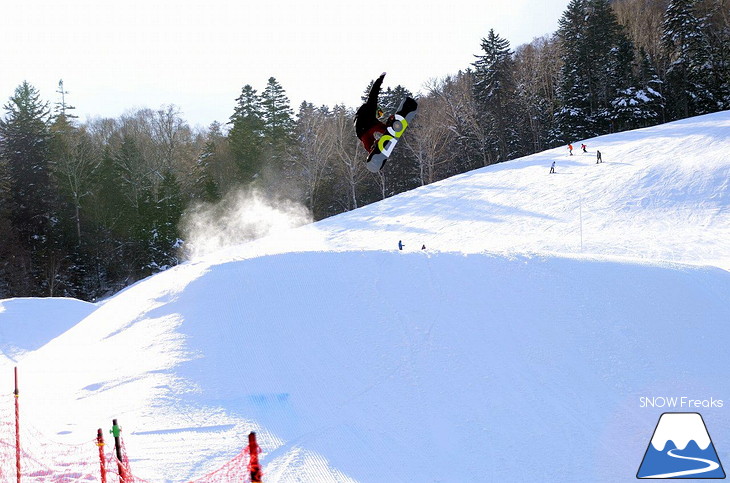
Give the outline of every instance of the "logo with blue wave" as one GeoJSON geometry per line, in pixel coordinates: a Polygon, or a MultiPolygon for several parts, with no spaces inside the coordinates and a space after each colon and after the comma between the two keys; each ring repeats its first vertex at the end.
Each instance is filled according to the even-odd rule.
{"type": "Polygon", "coordinates": [[[660,417],[637,474],[637,479],[724,479],[726,475],[708,432],[702,416],[698,413],[663,413],[660,417]]]}

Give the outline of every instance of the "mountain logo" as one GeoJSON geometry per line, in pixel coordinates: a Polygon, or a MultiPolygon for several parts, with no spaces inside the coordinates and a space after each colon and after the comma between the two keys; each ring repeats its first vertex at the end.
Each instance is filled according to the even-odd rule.
{"type": "Polygon", "coordinates": [[[702,416],[698,413],[667,412],[661,415],[636,476],[639,479],[667,479],[674,478],[681,479],[685,478],[700,479],[724,479],[726,475],[708,432],[702,416]]]}

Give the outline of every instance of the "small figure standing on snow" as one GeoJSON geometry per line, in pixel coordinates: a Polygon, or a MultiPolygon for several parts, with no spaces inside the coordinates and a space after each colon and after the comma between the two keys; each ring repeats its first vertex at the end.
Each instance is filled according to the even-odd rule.
{"type": "Polygon", "coordinates": [[[550,172],[548,173],[552,174],[555,173],[555,164],[556,164],[554,160],[552,163],[551,169],[550,167],[550,172]]]}
{"type": "Polygon", "coordinates": [[[584,153],[587,152],[587,146],[585,144],[581,144],[581,148],[584,153]]]}
{"type": "Polygon", "coordinates": [[[572,144],[569,144],[568,147],[571,157],[573,154],[572,152],[573,148],[572,144]]]}
{"type": "Polygon", "coordinates": [[[386,132],[387,128],[386,124],[380,121],[377,117],[382,116],[382,111],[378,106],[378,96],[386,73],[384,71],[374,82],[369,92],[367,100],[356,112],[354,124],[356,134],[362,143],[366,151],[370,152],[378,139],[386,132]]]}
{"type": "Polygon", "coordinates": [[[399,250],[403,250],[404,245],[405,246],[402,242],[402,240],[399,240],[398,245],[399,250]]]}
{"type": "Polygon", "coordinates": [[[601,163],[602,163],[602,158],[601,153],[598,149],[597,151],[597,160],[596,164],[601,163]]]}

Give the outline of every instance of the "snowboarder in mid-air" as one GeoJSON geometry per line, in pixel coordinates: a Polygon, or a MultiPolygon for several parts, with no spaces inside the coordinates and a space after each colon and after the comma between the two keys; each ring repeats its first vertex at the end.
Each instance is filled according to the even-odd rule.
{"type": "Polygon", "coordinates": [[[376,173],[382,169],[398,141],[415,115],[417,108],[417,102],[410,97],[406,96],[395,113],[390,115],[386,122],[382,122],[383,112],[378,106],[378,96],[386,73],[382,73],[375,81],[370,89],[366,102],[360,107],[356,113],[354,122],[356,134],[369,154],[366,160],[366,166],[369,171],[376,173]]]}

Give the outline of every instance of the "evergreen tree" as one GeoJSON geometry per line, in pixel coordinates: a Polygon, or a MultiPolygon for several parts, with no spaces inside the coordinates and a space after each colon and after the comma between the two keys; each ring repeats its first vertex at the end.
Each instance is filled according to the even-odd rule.
{"type": "Polygon", "coordinates": [[[224,132],[220,123],[214,121],[209,127],[205,137],[200,162],[202,170],[199,174],[199,180],[196,186],[204,188],[196,190],[198,194],[208,201],[213,202],[218,200],[233,186],[240,182],[233,175],[238,169],[232,154],[228,134],[224,132]]]}
{"type": "Polygon", "coordinates": [[[666,76],[667,107],[671,119],[677,119],[715,111],[718,104],[713,92],[711,81],[713,77],[711,67],[709,46],[704,35],[701,22],[695,15],[694,10],[697,0],[671,0],[664,17],[662,41],[669,60],[669,66],[666,76]]]}
{"type": "Polygon", "coordinates": [[[588,54],[588,45],[586,39],[587,25],[586,20],[587,0],[571,0],[559,22],[559,29],[557,33],[561,48],[562,65],[557,93],[561,105],[556,113],[557,129],[553,136],[555,143],[566,143],[574,139],[587,138],[594,134],[590,88],[590,80],[586,74],[591,66],[587,64],[588,54]]]}
{"type": "Polygon", "coordinates": [[[508,41],[502,38],[491,29],[486,38],[482,39],[481,48],[485,54],[478,56],[474,64],[474,94],[480,114],[483,118],[482,126],[491,126],[491,149],[493,153],[489,157],[494,163],[514,158],[519,150],[519,140],[517,114],[518,106],[516,102],[517,94],[514,62],[508,41]]]}
{"type": "Polygon", "coordinates": [[[264,125],[263,131],[265,136],[273,145],[280,141],[289,142],[293,133],[295,123],[293,118],[294,114],[290,106],[290,102],[283,88],[274,77],[268,79],[267,85],[261,96],[261,100],[262,114],[264,125]]]}
{"type": "Polygon", "coordinates": [[[5,106],[6,116],[0,123],[0,158],[6,159],[10,189],[10,220],[22,249],[29,254],[28,276],[32,286],[26,288],[27,292],[18,295],[53,295],[58,286],[59,276],[64,260],[59,244],[57,205],[57,191],[52,182],[49,160],[50,134],[49,126],[50,118],[48,103],[41,101],[39,92],[27,82],[22,82],[5,106]]]}
{"type": "Polygon", "coordinates": [[[661,92],[661,82],[652,63],[642,48],[640,54],[641,61],[636,86],[631,86],[620,90],[612,103],[613,107],[613,118],[618,130],[625,130],[651,126],[660,122],[664,106],[664,101],[661,92]]]}
{"type": "Polygon", "coordinates": [[[153,201],[144,205],[152,211],[148,213],[149,221],[145,225],[145,233],[147,237],[147,261],[144,267],[152,273],[177,265],[178,261],[177,251],[182,245],[179,233],[178,226],[184,207],[180,186],[173,173],[168,171],[164,174],[157,193],[153,201]]]}
{"type": "MultiPolygon", "coordinates": [[[[132,260],[134,253],[131,234],[134,221],[134,211],[127,187],[123,184],[124,174],[117,163],[119,155],[112,152],[108,145],[101,157],[99,168],[94,172],[93,188],[89,203],[89,217],[94,221],[90,236],[94,241],[88,244],[87,251],[91,259],[88,263],[94,267],[87,275],[86,293],[93,299],[116,291],[137,280],[136,264],[132,260]]],[[[125,142],[125,149],[130,150],[129,142],[125,142]]]]}
{"type": "Polygon", "coordinates": [[[260,173],[263,161],[264,121],[261,99],[255,90],[249,85],[245,85],[242,90],[241,95],[236,99],[237,103],[233,114],[230,119],[231,128],[228,134],[230,149],[239,172],[239,178],[245,182],[252,182],[260,173]]]}
{"type": "Polygon", "coordinates": [[[150,179],[138,176],[139,167],[144,165],[144,159],[139,140],[132,134],[124,133],[118,148],[112,153],[110,170],[105,173],[105,182],[115,186],[108,186],[109,192],[117,195],[115,200],[110,197],[105,200],[110,212],[113,232],[112,236],[122,248],[119,254],[119,275],[131,282],[135,281],[154,272],[150,262],[154,259],[151,253],[155,227],[155,191],[150,179]]]}
{"type": "Polygon", "coordinates": [[[274,178],[282,177],[287,168],[285,164],[288,159],[288,150],[293,145],[295,124],[293,111],[290,106],[290,102],[284,90],[275,78],[271,76],[268,80],[267,85],[262,94],[261,99],[263,123],[263,131],[266,147],[265,158],[268,168],[275,171],[274,178]]]}
{"type": "Polygon", "coordinates": [[[633,46],[624,35],[608,0],[588,0],[586,7],[586,52],[587,56],[585,65],[588,82],[589,101],[591,106],[592,129],[595,134],[601,134],[616,131],[613,121],[612,103],[619,91],[633,86],[632,72],[633,56],[633,46]]]}
{"type": "Polygon", "coordinates": [[[222,197],[220,188],[213,175],[211,165],[216,160],[217,146],[213,140],[208,140],[205,145],[204,149],[200,156],[196,167],[198,174],[195,184],[197,192],[195,196],[207,202],[218,202],[222,197]]]}
{"type": "Polygon", "coordinates": [[[609,46],[606,52],[606,62],[607,68],[605,72],[606,78],[602,83],[605,95],[599,100],[601,112],[597,129],[602,133],[615,132],[636,127],[632,122],[621,122],[620,116],[615,108],[618,99],[623,97],[626,92],[641,90],[634,72],[636,68],[634,45],[625,34],[623,27],[617,23],[610,7],[606,4],[609,11],[603,15],[611,18],[611,30],[613,34],[613,45],[609,46]]]}
{"type": "Polygon", "coordinates": [[[0,237],[0,298],[9,298],[17,294],[30,293],[26,286],[29,280],[27,272],[29,252],[21,248],[19,241],[19,233],[16,227],[12,225],[11,194],[12,183],[7,162],[0,156],[0,233],[3,233],[0,237]]]}
{"type": "Polygon", "coordinates": [[[407,97],[414,97],[411,91],[401,85],[398,85],[393,88],[389,87],[380,93],[379,100],[379,104],[385,115],[389,115],[395,113],[403,100],[407,97]]]}
{"type": "Polygon", "coordinates": [[[54,110],[55,114],[55,118],[61,118],[71,124],[73,120],[78,118],[78,116],[74,115],[71,111],[75,110],[75,107],[67,104],[66,100],[66,96],[69,92],[65,90],[63,79],[59,80],[57,93],[60,94],[60,99],[57,103],[56,101],[54,110]]]}
{"type": "Polygon", "coordinates": [[[730,0],[705,0],[699,4],[702,8],[701,18],[704,35],[709,45],[712,74],[710,81],[710,88],[713,92],[717,102],[716,110],[730,109],[730,0]]]}
{"type": "Polygon", "coordinates": [[[561,43],[563,62],[560,85],[558,91],[562,106],[557,114],[558,128],[556,141],[569,142],[576,139],[584,139],[616,130],[614,104],[620,93],[636,86],[633,77],[633,45],[623,31],[608,0],[572,0],[560,21],[559,36],[561,43]]]}

